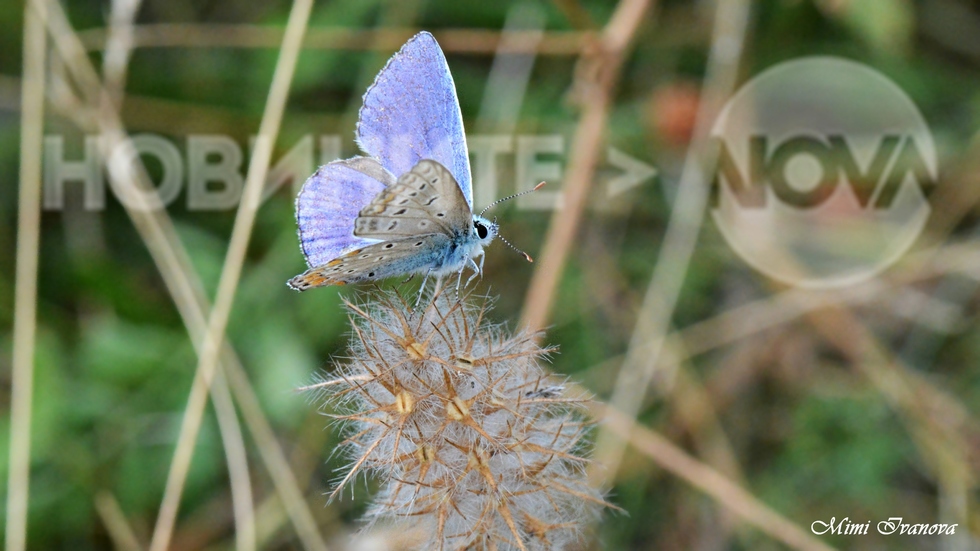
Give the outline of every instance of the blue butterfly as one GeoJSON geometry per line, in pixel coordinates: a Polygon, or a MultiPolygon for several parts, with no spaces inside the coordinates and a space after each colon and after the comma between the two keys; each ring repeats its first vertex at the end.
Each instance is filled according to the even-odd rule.
{"type": "Polygon", "coordinates": [[[321,167],[306,181],[295,203],[300,245],[310,269],[288,281],[290,288],[300,291],[319,286],[348,284],[408,274],[441,277],[473,268],[473,277],[482,273],[484,248],[497,237],[498,225],[472,212],[471,173],[460,108],[447,62],[433,35],[422,31],[407,42],[387,63],[365,94],[356,129],[356,142],[368,156],[335,161],[321,167]]]}

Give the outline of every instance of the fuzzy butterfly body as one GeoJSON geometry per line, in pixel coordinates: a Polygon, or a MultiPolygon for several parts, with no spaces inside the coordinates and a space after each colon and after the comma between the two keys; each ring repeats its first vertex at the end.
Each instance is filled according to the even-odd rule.
{"type": "Polygon", "coordinates": [[[301,247],[310,269],[287,282],[290,287],[299,291],[326,285],[341,285],[410,274],[440,277],[461,272],[468,266],[478,273],[482,267],[474,262],[497,234],[497,226],[472,212],[471,173],[459,105],[449,68],[441,50],[432,35],[423,31],[408,41],[389,61],[364,96],[357,126],[357,143],[369,156],[336,161],[323,166],[306,181],[296,201],[296,213],[301,247]]]}

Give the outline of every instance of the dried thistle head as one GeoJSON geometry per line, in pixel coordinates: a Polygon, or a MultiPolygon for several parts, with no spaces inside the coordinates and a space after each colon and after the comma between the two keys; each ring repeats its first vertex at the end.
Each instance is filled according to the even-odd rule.
{"type": "Polygon", "coordinates": [[[530,334],[512,336],[485,321],[487,303],[477,306],[440,295],[426,307],[412,310],[397,295],[389,294],[365,308],[347,302],[354,331],[349,359],[338,366],[339,377],[313,385],[352,433],[343,443],[351,463],[330,499],[361,473],[374,475],[382,485],[368,514],[369,522],[405,520],[431,534],[421,549],[561,549],[574,542],[605,502],[587,483],[582,439],[590,424],[583,418],[584,400],[565,397],[563,384],[538,363],[554,350],[539,347],[530,334]]]}

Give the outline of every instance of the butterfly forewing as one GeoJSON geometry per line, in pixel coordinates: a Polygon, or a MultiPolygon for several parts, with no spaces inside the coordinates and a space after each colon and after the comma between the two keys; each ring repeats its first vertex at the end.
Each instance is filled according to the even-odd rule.
{"type": "Polygon", "coordinates": [[[451,73],[440,47],[432,35],[423,31],[412,38],[388,62],[364,96],[357,127],[357,142],[367,154],[378,159],[386,169],[396,175],[405,174],[422,159],[434,159],[449,169],[458,181],[467,205],[472,208],[471,174],[462,117],[451,73]]]}
{"type": "Polygon", "coordinates": [[[472,214],[459,186],[449,170],[436,161],[422,160],[412,170],[401,176],[393,186],[388,187],[361,210],[355,222],[354,235],[362,238],[387,239],[439,232],[451,236],[468,232],[472,222],[472,214]]]}
{"type": "Polygon", "coordinates": [[[450,237],[439,233],[397,239],[371,245],[350,251],[324,265],[309,269],[304,273],[295,277],[288,282],[289,286],[300,291],[315,287],[330,285],[345,285],[363,281],[381,279],[416,272],[429,266],[439,258],[440,254],[448,245],[450,237]]]}

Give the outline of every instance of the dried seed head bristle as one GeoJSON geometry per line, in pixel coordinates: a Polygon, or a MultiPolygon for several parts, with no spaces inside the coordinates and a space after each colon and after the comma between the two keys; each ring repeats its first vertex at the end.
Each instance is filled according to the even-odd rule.
{"type": "Polygon", "coordinates": [[[555,350],[538,346],[531,334],[508,335],[502,328],[485,322],[488,305],[450,299],[444,293],[422,308],[413,310],[398,296],[390,292],[369,306],[347,303],[354,329],[348,360],[337,366],[338,375],[311,386],[353,434],[343,443],[350,462],[331,498],[360,473],[376,476],[381,488],[368,514],[368,523],[405,521],[430,526],[422,549],[559,549],[580,538],[581,532],[605,504],[599,492],[587,484],[583,439],[590,424],[584,418],[586,401],[564,397],[564,380],[549,374],[538,362],[555,350]]]}

